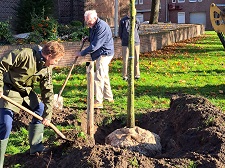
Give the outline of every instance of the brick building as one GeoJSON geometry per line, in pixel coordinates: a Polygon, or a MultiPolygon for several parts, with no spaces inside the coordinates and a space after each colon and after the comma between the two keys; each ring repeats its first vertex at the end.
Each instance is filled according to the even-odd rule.
{"type": "MultiPolygon", "coordinates": [[[[160,6],[159,18],[159,22],[164,22],[192,24],[201,24],[205,25],[206,30],[213,30],[210,19],[210,4],[215,3],[219,8],[223,9],[225,6],[225,0],[159,0],[161,1],[160,6]]],[[[137,17],[142,21],[148,21],[150,17],[151,9],[151,0],[136,0],[137,17]]]]}
{"type": "MultiPolygon", "coordinates": [[[[225,6],[225,0],[161,0],[160,7],[159,18],[159,22],[183,23],[187,24],[191,23],[198,24],[204,24],[207,30],[212,30],[212,28],[209,16],[210,16],[210,7],[211,3],[214,3],[223,9],[225,6]]],[[[55,11],[54,15],[57,20],[61,23],[69,23],[70,21],[77,20],[83,22],[84,20],[83,15],[85,10],[92,9],[96,9],[98,16],[104,20],[112,27],[114,26],[115,6],[115,0],[110,1],[108,0],[54,0],[54,7],[55,11]]],[[[12,18],[12,22],[15,17],[15,13],[14,8],[20,0],[2,0],[0,3],[0,21],[3,21],[12,18]]],[[[142,21],[148,21],[150,17],[151,9],[151,4],[152,0],[136,0],[137,17],[142,21]]],[[[119,7],[118,20],[125,14],[124,12],[129,8],[130,1],[126,1],[118,0],[119,7]]]]}
{"type": "MultiPolygon", "coordinates": [[[[114,26],[115,5],[115,1],[103,0],[53,0],[54,2],[54,16],[58,21],[60,23],[66,24],[72,21],[77,20],[83,22],[84,20],[84,16],[83,18],[84,11],[91,9],[95,9],[97,12],[99,17],[106,21],[110,26],[114,26]]],[[[4,21],[9,20],[12,22],[14,21],[16,16],[16,11],[13,9],[16,7],[20,0],[7,0],[2,1],[0,0],[0,21],[4,21]]],[[[124,1],[119,2],[119,17],[120,19],[120,15],[124,15],[124,10],[126,10],[129,6],[129,1],[124,1]]]]}
{"type": "Polygon", "coordinates": [[[4,0],[5,1],[1,0],[0,3],[0,21],[4,21],[6,20],[15,18],[16,10],[15,12],[14,7],[16,7],[17,4],[19,0],[6,0],[8,1],[4,0]]]}

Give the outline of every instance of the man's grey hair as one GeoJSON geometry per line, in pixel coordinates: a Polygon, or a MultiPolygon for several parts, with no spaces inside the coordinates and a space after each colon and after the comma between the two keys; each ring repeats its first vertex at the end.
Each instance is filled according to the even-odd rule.
{"type": "Polygon", "coordinates": [[[90,16],[91,16],[91,18],[97,17],[97,13],[96,10],[89,10],[85,12],[84,15],[85,17],[90,16]]]}

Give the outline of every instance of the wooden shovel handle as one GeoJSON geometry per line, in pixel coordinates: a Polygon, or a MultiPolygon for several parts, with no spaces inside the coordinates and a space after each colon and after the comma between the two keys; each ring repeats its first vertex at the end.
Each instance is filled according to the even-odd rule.
{"type": "MultiPolygon", "coordinates": [[[[58,99],[60,97],[67,83],[69,78],[70,78],[72,71],[77,61],[78,57],[76,56],[73,64],[64,82],[61,89],[58,94],[58,99]]],[[[83,41],[79,51],[81,51],[84,45],[85,41],[83,41]]]]}
{"type": "Polygon", "coordinates": [[[72,66],[63,84],[61,89],[58,94],[58,97],[60,97],[62,93],[62,92],[64,89],[67,83],[69,78],[70,78],[72,71],[78,58],[79,57],[76,57],[72,66]]]}
{"type": "MultiPolygon", "coordinates": [[[[1,99],[2,98],[7,101],[14,105],[30,114],[34,117],[42,121],[43,119],[43,118],[30,110],[16,102],[4,95],[1,95],[1,99]]],[[[65,139],[67,138],[58,130],[56,126],[54,126],[51,122],[49,126],[62,138],[65,139]]]]}

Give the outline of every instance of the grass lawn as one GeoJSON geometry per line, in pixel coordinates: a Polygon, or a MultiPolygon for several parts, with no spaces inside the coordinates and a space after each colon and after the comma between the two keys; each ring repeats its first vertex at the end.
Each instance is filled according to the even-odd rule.
{"type": "MultiPolygon", "coordinates": [[[[145,112],[147,108],[151,110],[165,108],[169,108],[171,94],[183,93],[202,96],[206,98],[212,103],[224,111],[225,109],[225,80],[224,49],[219,39],[214,31],[206,31],[205,35],[178,43],[164,48],[164,49],[149,53],[142,53],[140,57],[140,62],[141,78],[134,83],[135,87],[135,114],[137,115],[145,112]]],[[[107,117],[117,117],[124,116],[127,112],[127,89],[128,83],[122,79],[121,73],[122,69],[122,59],[116,59],[111,62],[110,67],[110,74],[111,84],[114,96],[115,102],[114,104],[104,102],[104,108],[100,112],[107,117]]],[[[87,90],[86,69],[85,65],[80,65],[75,67],[69,80],[62,94],[64,98],[64,106],[66,107],[75,108],[77,113],[83,113],[87,105],[87,90]]],[[[14,154],[26,151],[29,147],[27,138],[28,134],[27,129],[21,128],[21,130],[16,132],[12,132],[8,146],[7,151],[8,154],[14,154]]],[[[71,67],[66,68],[55,68],[53,74],[53,81],[55,93],[58,93],[71,67]]],[[[45,139],[55,133],[52,131],[48,132],[46,128],[45,139]]]]}
{"type": "MultiPolygon", "coordinates": [[[[205,35],[196,38],[181,42],[175,44],[164,48],[165,49],[149,53],[142,53],[140,57],[140,62],[141,78],[137,81],[135,81],[135,111],[142,111],[145,109],[169,108],[171,94],[184,93],[203,96],[210,100],[214,104],[224,110],[225,110],[225,97],[223,92],[225,92],[224,61],[224,49],[219,39],[214,31],[206,31],[205,35]]],[[[85,65],[75,67],[73,71],[72,75],[65,89],[62,94],[65,100],[64,105],[68,107],[86,108],[87,86],[85,65]]],[[[110,109],[116,112],[126,112],[127,104],[127,82],[123,81],[121,76],[122,66],[122,59],[112,60],[110,67],[110,74],[111,84],[115,100],[114,106],[104,103],[106,110],[109,106],[110,109]]],[[[57,93],[64,81],[69,70],[69,69],[56,69],[53,78],[54,78],[55,92],[57,93]]]]}

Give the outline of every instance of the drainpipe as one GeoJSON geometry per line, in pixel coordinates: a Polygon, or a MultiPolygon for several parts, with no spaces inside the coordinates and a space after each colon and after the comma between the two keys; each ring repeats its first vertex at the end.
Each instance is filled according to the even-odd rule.
{"type": "Polygon", "coordinates": [[[166,17],[165,15],[166,19],[166,22],[168,22],[168,0],[166,0],[166,4],[165,9],[166,7],[165,11],[166,11],[165,13],[166,17]]]}
{"type": "Polygon", "coordinates": [[[115,16],[114,21],[114,36],[117,37],[118,35],[118,0],[115,0],[115,14],[114,18],[115,16]]]}
{"type": "Polygon", "coordinates": [[[61,18],[60,7],[60,3],[59,2],[60,0],[57,1],[58,9],[58,14],[59,22],[61,22],[61,18]]]}

